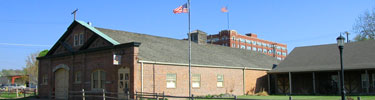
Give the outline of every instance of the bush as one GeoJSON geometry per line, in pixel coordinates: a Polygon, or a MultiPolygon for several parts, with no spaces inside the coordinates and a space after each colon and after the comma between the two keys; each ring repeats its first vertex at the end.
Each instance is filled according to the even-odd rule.
{"type": "Polygon", "coordinates": [[[266,91],[262,91],[257,93],[254,95],[261,96],[269,96],[269,95],[266,91]]]}

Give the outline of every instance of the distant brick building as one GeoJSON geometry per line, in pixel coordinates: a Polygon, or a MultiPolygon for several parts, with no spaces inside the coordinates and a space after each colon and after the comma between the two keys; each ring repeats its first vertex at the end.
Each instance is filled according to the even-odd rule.
{"type": "MultiPolygon", "coordinates": [[[[188,64],[188,41],[147,35],[142,34],[94,27],[84,22],[75,20],[68,28],[67,30],[50,50],[46,56],[38,58],[39,62],[39,78],[38,89],[40,97],[48,97],[49,94],[53,95],[58,99],[75,99],[68,96],[71,91],[80,91],[83,89],[86,91],[101,91],[104,89],[109,92],[124,94],[124,91],[129,90],[132,94],[137,91],[140,92],[150,92],[159,93],[163,92],[167,95],[184,96],[188,96],[189,85],[188,64]]],[[[268,89],[266,73],[272,69],[273,64],[277,64],[279,60],[261,53],[247,50],[235,49],[216,45],[192,43],[192,94],[197,95],[219,94],[228,93],[238,95],[251,94],[268,89]]],[[[120,98],[125,98],[124,95],[116,95],[120,98]]]]}
{"type": "Polygon", "coordinates": [[[239,48],[254,51],[261,52],[265,54],[276,58],[280,60],[284,60],[287,55],[287,45],[285,44],[278,43],[265,40],[257,38],[257,35],[253,33],[249,33],[245,35],[238,34],[235,30],[224,30],[216,34],[207,36],[207,43],[210,43],[219,45],[226,46],[234,48],[239,48]]]}

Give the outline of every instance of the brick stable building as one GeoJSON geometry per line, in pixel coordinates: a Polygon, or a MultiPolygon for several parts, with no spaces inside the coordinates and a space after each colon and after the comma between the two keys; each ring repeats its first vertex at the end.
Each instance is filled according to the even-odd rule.
{"type": "Polygon", "coordinates": [[[278,43],[265,40],[257,38],[257,35],[253,33],[249,33],[245,35],[238,34],[235,30],[224,30],[216,34],[207,36],[207,43],[210,43],[219,45],[226,46],[234,48],[239,48],[254,51],[261,52],[265,54],[276,58],[280,60],[284,60],[287,55],[287,45],[285,44],[278,43]]]}
{"type": "MultiPolygon", "coordinates": [[[[189,94],[188,89],[188,41],[147,35],[143,34],[94,27],[82,21],[75,20],[68,28],[67,30],[50,50],[46,56],[38,58],[39,62],[39,81],[38,86],[40,97],[46,97],[51,93],[58,99],[75,99],[69,97],[69,91],[80,91],[83,89],[86,91],[101,91],[104,89],[109,92],[124,94],[124,91],[128,90],[132,93],[137,92],[151,92],[158,93],[165,92],[166,95],[186,96],[189,94]]],[[[268,89],[266,72],[270,70],[274,64],[279,63],[276,59],[261,53],[247,50],[237,49],[210,44],[192,43],[192,94],[197,95],[219,94],[228,93],[238,95],[251,94],[268,89]]],[[[120,98],[125,98],[124,95],[116,95],[120,98]]]]}

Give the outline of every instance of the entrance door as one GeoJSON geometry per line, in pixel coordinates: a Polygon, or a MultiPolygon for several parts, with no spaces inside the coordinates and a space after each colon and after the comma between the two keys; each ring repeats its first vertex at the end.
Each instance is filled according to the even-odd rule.
{"type": "Polygon", "coordinates": [[[69,78],[68,80],[69,76],[68,71],[62,68],[61,68],[56,71],[55,72],[55,95],[56,99],[67,99],[68,93],[68,82],[69,78]]]}
{"type": "Polygon", "coordinates": [[[128,93],[126,92],[131,90],[129,90],[130,88],[129,89],[130,85],[130,72],[129,68],[120,68],[118,71],[118,93],[119,93],[118,97],[122,99],[128,98],[126,97],[128,96],[124,93],[128,93]]]}

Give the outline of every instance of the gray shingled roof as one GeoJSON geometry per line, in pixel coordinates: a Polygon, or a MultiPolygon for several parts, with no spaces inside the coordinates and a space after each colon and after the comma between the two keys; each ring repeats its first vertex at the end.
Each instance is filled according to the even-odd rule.
{"type": "MultiPolygon", "coordinates": [[[[131,42],[140,42],[141,44],[139,48],[139,57],[141,60],[150,61],[163,62],[188,64],[188,41],[155,36],[116,30],[107,29],[101,28],[95,28],[97,29],[115,40],[121,44],[131,42]]],[[[273,65],[278,63],[278,60],[272,57],[257,52],[235,48],[226,47],[217,45],[205,44],[207,45],[200,45],[196,43],[192,42],[192,64],[203,65],[229,66],[236,67],[259,68],[262,69],[271,69],[273,65]]]]}
{"type": "MultiPolygon", "coordinates": [[[[323,71],[336,70],[340,70],[339,54],[339,50],[337,44],[329,44],[327,45],[310,46],[302,47],[297,47],[287,56],[285,60],[280,63],[276,68],[268,72],[271,73],[284,72],[293,72],[316,71],[323,71]]],[[[344,69],[371,69],[375,68],[375,40],[370,40],[366,41],[348,43],[344,45],[343,56],[344,69]]]]}

